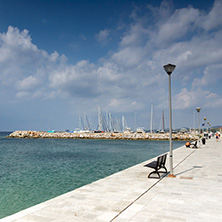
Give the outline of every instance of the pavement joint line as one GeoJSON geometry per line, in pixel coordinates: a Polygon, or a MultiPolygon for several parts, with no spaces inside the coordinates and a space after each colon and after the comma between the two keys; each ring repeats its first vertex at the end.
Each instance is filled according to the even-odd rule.
{"type": "MultiPolygon", "coordinates": [[[[122,210],[111,220],[109,221],[111,222],[113,221],[119,216],[126,210],[131,206],[138,200],[143,196],[149,191],[157,184],[163,179],[169,175],[171,173],[169,172],[167,173],[163,176],[155,183],[144,192],[140,195],[133,201],[127,206],[122,210]]],[[[178,166],[183,162],[197,150],[194,150],[183,159],[175,166],[174,166],[173,170],[174,169],[178,166]]]]}
{"type": "Polygon", "coordinates": [[[197,150],[194,150],[189,154],[176,165],[175,165],[173,169],[175,169],[177,167],[183,162],[197,150]]]}
{"type": "Polygon", "coordinates": [[[138,200],[150,190],[157,184],[165,177],[169,174],[168,173],[165,175],[161,177],[163,178],[157,179],[159,180],[150,187],[148,188],[150,189],[148,189],[140,195],[133,201],[127,206],[122,210],[111,220],[109,221],[112,222],[114,220],[126,210],[138,200]]]}

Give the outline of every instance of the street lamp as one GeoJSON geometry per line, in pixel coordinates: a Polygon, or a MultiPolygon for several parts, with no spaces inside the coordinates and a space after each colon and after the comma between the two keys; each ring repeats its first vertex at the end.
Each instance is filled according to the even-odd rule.
{"type": "Polygon", "coordinates": [[[169,133],[170,149],[170,172],[169,177],[175,177],[175,175],[173,175],[173,159],[172,142],[172,114],[171,97],[171,75],[174,70],[176,66],[177,65],[169,64],[167,65],[163,65],[164,69],[168,75],[169,77],[169,133]]]}
{"type": "Polygon", "coordinates": [[[206,123],[208,124],[207,129],[207,134],[208,132],[208,128],[210,125],[209,121],[206,123]]]}
{"type": "Polygon", "coordinates": [[[196,110],[198,113],[198,123],[199,133],[199,137],[200,135],[200,119],[199,115],[201,108],[199,107],[197,107],[196,110]]]}
{"type": "Polygon", "coordinates": [[[204,119],[205,122],[204,125],[205,125],[205,129],[207,129],[207,121],[206,123],[207,118],[205,116],[204,119]]]}
{"type": "MultiPolygon", "coordinates": [[[[197,107],[196,110],[198,113],[198,121],[199,135],[199,140],[200,138],[200,118],[199,114],[201,109],[200,107],[197,107]]],[[[199,143],[200,145],[200,140],[199,143]]]]}

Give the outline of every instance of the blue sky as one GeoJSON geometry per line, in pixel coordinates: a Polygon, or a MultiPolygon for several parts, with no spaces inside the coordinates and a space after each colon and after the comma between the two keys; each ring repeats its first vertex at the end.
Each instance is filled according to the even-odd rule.
{"type": "Polygon", "coordinates": [[[139,127],[150,128],[150,121],[151,103],[154,107],[153,128],[159,128],[163,109],[165,116],[165,124],[168,128],[168,77],[163,69],[163,65],[170,63],[176,64],[176,68],[172,75],[172,92],[173,128],[198,126],[196,107],[201,106],[200,118],[202,123],[204,116],[213,125],[221,125],[222,103],[222,42],[222,1],[157,1],[103,0],[53,0],[38,0],[34,1],[24,0],[0,0],[0,126],[0,130],[47,130],[52,129],[59,130],[74,129],[79,127],[79,116],[87,115],[93,129],[97,129],[97,117],[98,105],[104,112],[111,112],[114,119],[119,119],[124,115],[128,126],[132,128],[139,127]]]}

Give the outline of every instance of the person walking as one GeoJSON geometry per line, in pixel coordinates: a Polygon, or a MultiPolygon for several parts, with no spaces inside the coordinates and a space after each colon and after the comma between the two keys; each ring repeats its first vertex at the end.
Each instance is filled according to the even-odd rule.
{"type": "Polygon", "coordinates": [[[218,132],[217,134],[216,132],[216,140],[218,143],[219,136],[218,132]]]}

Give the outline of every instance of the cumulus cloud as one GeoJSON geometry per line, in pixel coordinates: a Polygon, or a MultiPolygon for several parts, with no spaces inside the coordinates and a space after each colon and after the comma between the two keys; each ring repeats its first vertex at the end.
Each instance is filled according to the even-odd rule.
{"type": "Polygon", "coordinates": [[[105,30],[101,30],[96,36],[96,38],[100,43],[105,44],[109,41],[110,34],[110,30],[108,29],[103,29],[105,30]]]}
{"type": "Polygon", "coordinates": [[[190,7],[184,9],[176,10],[173,14],[165,23],[161,24],[158,28],[157,33],[154,33],[153,40],[154,43],[155,41],[155,44],[159,44],[162,46],[172,43],[174,41],[184,37],[187,33],[193,31],[194,25],[194,24],[196,20],[200,14],[199,10],[190,7]]]}
{"type": "Polygon", "coordinates": [[[63,54],[61,57],[56,51],[50,55],[46,51],[38,49],[38,47],[32,43],[32,40],[27,29],[22,31],[15,27],[9,26],[7,32],[0,34],[0,79],[3,84],[8,86],[17,91],[17,96],[21,98],[23,96],[29,95],[30,96],[36,94],[35,90],[38,90],[38,87],[43,87],[40,85],[45,85],[44,90],[48,91],[47,87],[48,75],[51,71],[51,70],[56,68],[56,64],[58,61],[61,65],[63,60],[65,60],[63,54]]]}
{"type": "Polygon", "coordinates": [[[221,15],[222,7],[222,1],[220,0],[215,0],[214,4],[210,12],[202,15],[203,16],[199,18],[199,26],[203,28],[207,31],[217,28],[222,26],[222,19],[221,15]]]}
{"type": "Polygon", "coordinates": [[[138,110],[138,109],[142,109],[144,108],[144,104],[137,101],[132,101],[129,97],[128,99],[124,98],[124,99],[117,98],[114,98],[110,99],[107,107],[105,107],[109,109],[108,110],[116,112],[114,111],[118,110],[118,112],[126,112],[125,108],[129,108],[131,112],[138,110]]]}
{"type": "Polygon", "coordinates": [[[33,77],[32,75],[22,80],[19,80],[17,83],[17,88],[20,90],[27,90],[32,89],[38,85],[39,84],[39,80],[35,77],[33,77]]]}
{"type": "Polygon", "coordinates": [[[221,96],[216,93],[213,93],[206,89],[205,90],[200,88],[198,89],[192,89],[189,91],[188,89],[184,88],[178,93],[178,94],[174,96],[173,101],[173,105],[174,109],[182,110],[185,109],[192,107],[196,107],[198,105],[196,104],[201,104],[201,107],[210,108],[222,107],[222,101],[221,96]]]}
{"type": "Polygon", "coordinates": [[[193,88],[202,87],[210,86],[215,85],[219,82],[221,82],[222,76],[220,73],[221,73],[222,68],[222,64],[216,64],[214,65],[210,65],[206,67],[203,73],[204,75],[199,78],[195,78],[193,82],[193,88]]]}
{"type": "Polygon", "coordinates": [[[143,57],[144,53],[143,54],[143,49],[138,47],[124,47],[124,48],[120,50],[112,55],[112,59],[113,61],[121,66],[126,66],[126,68],[133,67],[137,66],[141,61],[143,57]]]}
{"type": "Polygon", "coordinates": [[[149,34],[147,29],[143,27],[143,26],[140,21],[139,23],[134,24],[130,25],[129,29],[128,29],[126,34],[122,37],[120,44],[121,47],[128,46],[140,46],[143,42],[144,37],[148,34],[149,34]]]}
{"type": "Polygon", "coordinates": [[[173,104],[175,109],[185,109],[194,106],[195,108],[195,104],[199,103],[201,98],[203,98],[204,94],[202,93],[205,93],[199,90],[189,91],[185,88],[183,88],[174,98],[173,104]]]}
{"type": "Polygon", "coordinates": [[[100,89],[97,79],[98,81],[98,74],[95,65],[83,60],[84,61],[80,61],[75,65],[68,65],[52,71],[49,76],[49,86],[54,89],[56,90],[60,90],[63,95],[67,95],[75,97],[94,97],[98,95],[100,91],[100,89]]]}
{"type": "MultiPolygon", "coordinates": [[[[222,92],[217,88],[209,87],[221,82],[222,40],[222,32],[220,28],[222,23],[220,14],[222,1],[216,0],[210,12],[204,12],[191,6],[173,11],[171,6],[165,0],[159,8],[148,7],[146,17],[155,14],[155,23],[150,24],[149,20],[138,19],[139,15],[134,15],[131,19],[133,20],[121,34],[118,48],[112,50],[95,64],[87,60],[81,60],[74,64],[68,63],[65,55],[60,55],[56,52],[50,54],[44,50],[40,49],[33,43],[28,30],[21,31],[15,27],[9,26],[7,32],[0,34],[0,77],[1,83],[13,90],[17,98],[31,97],[35,98],[40,97],[45,99],[68,98],[77,101],[78,105],[90,108],[99,105],[110,109],[126,112],[130,111],[143,110],[154,100],[158,107],[164,108],[168,107],[168,87],[167,76],[163,69],[163,65],[174,62],[177,66],[173,76],[174,85],[173,109],[187,109],[201,103],[206,107],[220,107],[222,92]],[[157,14],[159,13],[159,21],[157,14]]],[[[110,38],[111,29],[105,28],[96,35],[97,40],[102,43],[106,43],[110,38]]]]}

